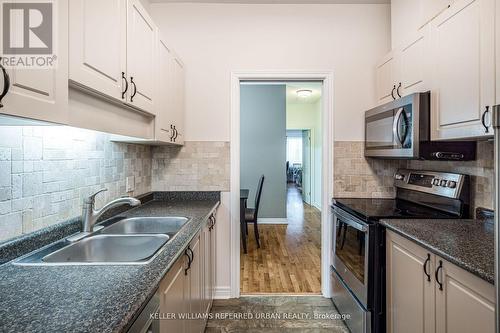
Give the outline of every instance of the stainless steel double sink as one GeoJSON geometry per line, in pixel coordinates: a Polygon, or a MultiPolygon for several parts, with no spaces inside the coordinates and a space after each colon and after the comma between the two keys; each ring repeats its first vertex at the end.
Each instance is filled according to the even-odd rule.
{"type": "Polygon", "coordinates": [[[105,265],[122,265],[145,264],[151,261],[160,251],[165,244],[177,234],[188,221],[187,217],[134,217],[122,219],[107,225],[103,228],[80,239],[72,242],[68,238],[43,248],[19,259],[14,264],[23,265],[94,265],[98,264],[105,265]]]}

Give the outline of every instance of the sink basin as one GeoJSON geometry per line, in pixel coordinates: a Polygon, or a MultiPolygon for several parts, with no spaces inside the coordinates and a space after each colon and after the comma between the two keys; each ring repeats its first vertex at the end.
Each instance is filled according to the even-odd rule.
{"type": "Polygon", "coordinates": [[[141,263],[147,261],[156,254],[157,251],[169,240],[169,236],[159,234],[157,235],[98,235],[85,238],[68,246],[62,248],[43,257],[42,261],[46,263],[104,263],[108,264],[119,263],[141,263]]]}
{"type": "Polygon", "coordinates": [[[178,232],[181,228],[188,220],[187,218],[183,217],[135,217],[131,218],[127,218],[112,224],[101,231],[101,234],[167,234],[171,236],[178,232]]]}

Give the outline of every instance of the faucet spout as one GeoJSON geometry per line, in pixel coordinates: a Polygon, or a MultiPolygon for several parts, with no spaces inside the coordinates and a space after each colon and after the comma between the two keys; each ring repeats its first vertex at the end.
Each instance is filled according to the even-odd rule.
{"type": "Polygon", "coordinates": [[[99,217],[103,215],[107,211],[115,207],[125,204],[132,206],[137,206],[141,204],[140,200],[132,197],[124,197],[116,199],[108,203],[98,210],[95,210],[94,206],[95,204],[95,196],[99,193],[107,189],[104,189],[97,192],[86,199],[83,204],[82,215],[82,231],[85,233],[89,233],[93,231],[93,228],[99,217]]]}

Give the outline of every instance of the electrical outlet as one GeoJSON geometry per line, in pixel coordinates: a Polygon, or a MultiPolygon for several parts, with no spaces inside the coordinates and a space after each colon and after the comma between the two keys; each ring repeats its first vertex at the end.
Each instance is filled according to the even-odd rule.
{"type": "Polygon", "coordinates": [[[131,177],[126,177],[126,192],[133,192],[135,189],[135,177],[133,176],[129,176],[131,177]]]}

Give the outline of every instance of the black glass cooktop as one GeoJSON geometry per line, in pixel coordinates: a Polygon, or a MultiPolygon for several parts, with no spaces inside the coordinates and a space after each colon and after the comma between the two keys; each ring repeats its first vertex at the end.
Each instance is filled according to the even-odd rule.
{"type": "Polygon", "coordinates": [[[420,205],[401,199],[381,199],[359,198],[333,198],[333,205],[337,206],[366,221],[374,221],[385,218],[457,218],[456,215],[420,205]]]}

